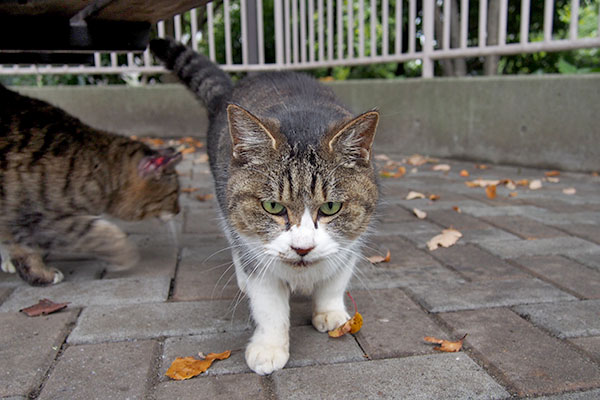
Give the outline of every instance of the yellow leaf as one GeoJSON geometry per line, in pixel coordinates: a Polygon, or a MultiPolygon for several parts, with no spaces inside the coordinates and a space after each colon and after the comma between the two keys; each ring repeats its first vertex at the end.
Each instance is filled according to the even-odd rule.
{"type": "Polygon", "coordinates": [[[493,199],[496,197],[496,185],[490,185],[485,188],[485,191],[488,198],[493,199]]]}
{"type": "Polygon", "coordinates": [[[205,372],[212,364],[215,359],[222,360],[227,358],[231,355],[231,351],[224,351],[226,352],[216,354],[214,353],[210,353],[202,360],[198,360],[193,357],[177,357],[172,363],[166,373],[167,376],[175,380],[186,380],[205,372]]]}
{"type": "Polygon", "coordinates": [[[468,177],[470,175],[468,171],[464,169],[460,171],[460,176],[463,177],[468,177]]]}
{"type": "Polygon", "coordinates": [[[339,327],[333,330],[328,332],[329,336],[335,338],[340,337],[348,333],[354,334],[358,332],[361,328],[363,323],[363,319],[361,313],[355,312],[354,316],[339,327]]]}
{"type": "Polygon", "coordinates": [[[438,351],[447,352],[456,352],[461,350],[464,340],[467,335],[466,333],[462,338],[457,341],[449,341],[428,336],[424,338],[425,341],[433,343],[441,345],[433,348],[438,351]]]}

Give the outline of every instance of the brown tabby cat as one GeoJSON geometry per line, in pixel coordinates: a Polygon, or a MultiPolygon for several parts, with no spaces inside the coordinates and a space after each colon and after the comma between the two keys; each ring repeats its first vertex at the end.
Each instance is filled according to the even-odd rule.
{"type": "Polygon", "coordinates": [[[0,85],[0,250],[2,271],[17,274],[30,285],[46,285],[59,282],[64,278],[61,272],[44,264],[41,254],[55,249],[94,255],[122,268],[136,264],[138,257],[136,249],[117,226],[101,217],[103,213],[125,220],[138,220],[175,214],[179,212],[178,198],[179,186],[174,166],[182,157],[171,149],[156,151],[139,142],[91,128],[63,111],[47,103],[17,94],[0,85]]]}

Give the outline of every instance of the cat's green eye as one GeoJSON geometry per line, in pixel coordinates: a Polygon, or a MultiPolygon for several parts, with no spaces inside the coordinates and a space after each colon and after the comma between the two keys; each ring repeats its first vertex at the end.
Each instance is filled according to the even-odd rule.
{"type": "Polygon", "coordinates": [[[285,207],[279,203],[278,202],[268,201],[263,201],[262,204],[262,208],[263,206],[264,210],[271,214],[275,215],[279,215],[283,213],[285,211],[285,207]]]}
{"type": "Polygon", "coordinates": [[[327,216],[331,216],[337,213],[338,213],[341,208],[342,204],[341,202],[329,202],[322,204],[319,209],[319,210],[323,215],[327,216]]]}

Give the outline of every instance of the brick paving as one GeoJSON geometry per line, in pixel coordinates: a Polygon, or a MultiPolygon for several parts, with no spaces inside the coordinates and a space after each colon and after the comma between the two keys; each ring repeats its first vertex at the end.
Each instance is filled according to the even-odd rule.
{"type": "Polygon", "coordinates": [[[310,299],[299,296],[292,299],[290,360],[285,369],[265,378],[253,374],[245,364],[243,350],[252,330],[247,304],[239,296],[226,240],[219,230],[215,200],[199,201],[195,195],[210,193],[211,182],[206,163],[195,162],[193,153],[179,166],[183,186],[199,190],[182,195],[183,212],[175,219],[175,232],[157,221],[121,224],[141,250],[142,262],[129,271],[110,271],[102,262],[52,256],[49,262],[65,272],[65,282],[50,288],[30,288],[13,275],[0,274],[0,398],[5,399],[248,399],[359,399],[382,398],[421,399],[486,399],[533,398],[561,400],[600,399],[600,178],[591,174],[561,173],[558,184],[544,180],[544,170],[493,165],[482,171],[472,163],[444,159],[452,168],[449,172],[432,171],[431,164],[408,166],[405,177],[381,180],[383,196],[377,225],[367,242],[366,257],[391,251],[391,262],[374,265],[364,261],[350,289],[366,322],[358,334],[333,340],[310,327],[310,299]],[[174,358],[232,349],[232,358],[216,362],[206,374],[186,381],[172,381],[163,374],[174,358]],[[495,199],[488,198],[483,188],[468,188],[463,181],[477,179],[543,179],[543,188],[534,191],[520,186],[513,191],[499,185],[495,199]],[[17,311],[44,297],[70,304],[66,310],[47,316],[31,318],[17,311]],[[422,339],[426,336],[455,339],[469,333],[461,353],[440,353],[422,339]],[[429,251],[425,242],[450,226],[464,233],[455,246],[429,251]],[[439,200],[404,200],[410,190],[439,195],[439,200]],[[429,215],[419,221],[411,211],[417,207],[429,215]],[[563,194],[562,189],[575,186],[575,195],[563,194]],[[468,179],[458,174],[463,168],[470,172],[468,179]]]}

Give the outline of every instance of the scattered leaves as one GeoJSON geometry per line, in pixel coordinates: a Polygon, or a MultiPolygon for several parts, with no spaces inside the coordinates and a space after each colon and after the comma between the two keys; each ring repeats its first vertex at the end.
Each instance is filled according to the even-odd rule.
{"type": "Polygon", "coordinates": [[[201,195],[203,194],[196,195],[196,199],[199,201],[204,202],[209,200],[213,198],[215,196],[211,193],[208,193],[208,194],[201,195]]]}
{"type": "Polygon", "coordinates": [[[462,210],[457,206],[453,206],[452,209],[458,213],[462,213],[462,210]]]}
{"type": "Polygon", "coordinates": [[[437,171],[443,171],[445,172],[450,171],[451,167],[450,165],[446,164],[437,164],[432,167],[432,170],[437,171]]]}
{"type": "Polygon", "coordinates": [[[419,219],[424,219],[427,217],[427,213],[417,208],[413,208],[413,210],[412,210],[415,216],[419,219]]]}
{"type": "Polygon", "coordinates": [[[423,338],[426,342],[440,344],[433,349],[444,352],[456,352],[460,351],[463,345],[463,342],[467,335],[466,333],[462,338],[456,341],[450,341],[427,336],[423,338]]]}
{"type": "Polygon", "coordinates": [[[373,264],[376,264],[385,262],[389,262],[391,259],[391,254],[389,250],[388,250],[385,257],[380,255],[377,255],[366,258],[373,264]]]}
{"type": "Polygon", "coordinates": [[[468,171],[464,169],[462,170],[461,170],[459,174],[460,174],[461,177],[469,177],[470,175],[468,171]]]}
{"type": "Polygon", "coordinates": [[[541,180],[537,179],[532,181],[529,184],[529,189],[532,190],[537,190],[541,188],[542,187],[542,183],[541,180]]]}
{"type": "Polygon", "coordinates": [[[428,250],[432,251],[436,249],[441,246],[446,248],[453,245],[462,237],[462,233],[457,230],[452,228],[448,228],[443,230],[441,234],[435,236],[427,242],[428,250]]]}
{"type": "Polygon", "coordinates": [[[487,186],[485,189],[486,194],[489,199],[495,199],[496,197],[496,185],[489,185],[491,186],[487,186]]]}
{"type": "Polygon", "coordinates": [[[232,352],[228,350],[222,353],[214,354],[216,353],[210,353],[206,355],[204,359],[200,360],[196,359],[193,357],[177,357],[172,363],[166,373],[167,376],[175,380],[186,380],[205,372],[212,364],[214,360],[223,360],[229,358],[232,352]]]}
{"type": "Polygon", "coordinates": [[[430,201],[436,201],[440,199],[440,196],[435,194],[430,194],[428,198],[429,198],[430,201]]]}
{"type": "Polygon", "coordinates": [[[407,164],[415,166],[420,166],[427,163],[433,163],[438,162],[438,159],[426,157],[423,156],[418,154],[415,154],[411,156],[406,160],[407,164]]]}
{"type": "Polygon", "coordinates": [[[570,187],[562,190],[563,193],[567,195],[572,195],[576,194],[576,189],[574,187],[570,187]]]}
{"type": "Polygon", "coordinates": [[[406,197],[406,200],[421,199],[425,198],[425,195],[422,193],[414,191],[410,191],[406,197]]]}
{"type": "Polygon", "coordinates": [[[389,169],[391,168],[387,166],[381,171],[380,176],[381,176],[385,178],[400,178],[406,174],[406,168],[403,166],[396,166],[392,168],[394,169],[389,169]]]}
{"type": "Polygon", "coordinates": [[[494,180],[484,179],[479,178],[472,181],[466,181],[465,184],[469,187],[485,187],[493,185],[498,185],[502,181],[498,180],[494,180]]]}
{"type": "Polygon", "coordinates": [[[352,297],[349,292],[346,292],[350,298],[355,308],[355,313],[353,317],[339,327],[333,330],[328,332],[329,336],[335,338],[343,336],[347,333],[354,334],[358,332],[361,328],[363,323],[362,315],[358,312],[356,303],[352,297]]]}
{"type": "Polygon", "coordinates": [[[69,303],[55,303],[48,299],[43,299],[39,300],[38,304],[19,310],[30,317],[42,315],[47,315],[58,311],[62,309],[66,308],[69,303]]]}
{"type": "Polygon", "coordinates": [[[549,171],[545,172],[545,176],[548,177],[555,177],[560,175],[560,171],[554,170],[549,171]]]}

